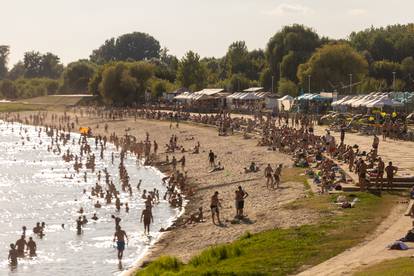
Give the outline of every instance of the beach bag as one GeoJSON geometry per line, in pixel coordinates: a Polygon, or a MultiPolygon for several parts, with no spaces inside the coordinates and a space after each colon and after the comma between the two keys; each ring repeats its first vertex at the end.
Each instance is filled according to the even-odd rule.
{"type": "Polygon", "coordinates": [[[414,242],[414,233],[412,231],[408,231],[408,232],[405,237],[404,240],[404,241],[409,242],[414,242]]]}
{"type": "Polygon", "coordinates": [[[393,243],[390,247],[391,250],[407,250],[409,249],[407,245],[404,243],[400,241],[397,241],[393,243]]]}

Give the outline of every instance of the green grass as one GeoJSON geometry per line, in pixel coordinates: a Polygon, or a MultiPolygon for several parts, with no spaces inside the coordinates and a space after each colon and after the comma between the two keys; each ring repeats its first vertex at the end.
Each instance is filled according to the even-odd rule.
{"type": "Polygon", "coordinates": [[[28,104],[13,102],[9,103],[0,103],[0,112],[13,112],[26,111],[43,110],[45,109],[44,106],[31,104],[28,104]]]}
{"type": "Polygon", "coordinates": [[[84,99],[88,99],[93,97],[91,97],[80,95],[73,96],[67,95],[49,95],[47,96],[43,96],[25,99],[18,100],[18,102],[28,104],[37,104],[55,106],[59,105],[66,106],[71,106],[76,105],[84,99]]]}
{"type": "Polygon", "coordinates": [[[385,261],[375,265],[367,267],[364,269],[354,274],[354,276],[375,276],[379,275],[384,276],[409,276],[414,275],[414,259],[406,257],[404,258],[399,258],[385,261]]]}
{"type": "Polygon", "coordinates": [[[332,203],[336,196],[327,195],[304,198],[290,204],[285,208],[296,209],[308,209],[318,212],[321,216],[320,221],[316,224],[286,229],[277,229],[255,234],[246,234],[236,241],[232,243],[206,249],[190,260],[188,264],[180,264],[171,269],[164,265],[165,261],[164,257],[151,263],[145,268],[137,272],[137,276],[144,275],[252,275],[288,275],[302,270],[307,266],[313,266],[326,260],[363,241],[367,234],[371,233],[381,221],[388,215],[397,196],[387,195],[380,197],[371,194],[361,193],[355,193],[361,201],[353,209],[339,209],[332,203]]]}
{"type": "Polygon", "coordinates": [[[305,174],[305,169],[296,167],[291,167],[293,168],[284,168],[282,171],[282,175],[281,177],[283,182],[292,182],[303,183],[305,189],[308,196],[313,196],[314,194],[312,190],[310,185],[309,185],[307,176],[305,174]]]}

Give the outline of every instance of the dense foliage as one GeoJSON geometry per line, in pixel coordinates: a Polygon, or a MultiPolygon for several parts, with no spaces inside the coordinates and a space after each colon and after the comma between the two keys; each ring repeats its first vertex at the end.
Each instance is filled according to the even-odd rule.
{"type": "Polygon", "coordinates": [[[89,60],[76,61],[64,66],[57,55],[50,53],[43,54],[35,51],[29,51],[24,54],[24,58],[13,66],[8,68],[9,46],[0,45],[0,92],[3,96],[11,99],[57,93],[91,93],[101,97],[105,103],[129,104],[133,102],[161,98],[165,92],[185,87],[193,91],[208,87],[221,87],[231,92],[239,91],[252,86],[262,86],[267,90],[284,95],[288,94],[294,96],[306,91],[317,92],[324,90],[342,93],[365,93],[375,91],[408,90],[412,91],[414,87],[414,24],[388,26],[383,28],[371,28],[350,34],[349,39],[337,41],[321,37],[312,29],[301,25],[296,24],[284,27],[270,38],[264,50],[258,49],[249,50],[244,41],[236,41],[230,44],[226,53],[221,57],[200,57],[195,51],[189,51],[180,59],[168,53],[168,48],[161,48],[159,41],[149,34],[137,32],[130,33],[106,40],[103,44],[91,53],[89,60]]]}
{"type": "Polygon", "coordinates": [[[105,43],[97,49],[93,51],[90,57],[91,61],[96,63],[101,64],[112,61],[137,61],[154,58],[159,58],[160,52],[160,45],[158,41],[153,37],[145,33],[135,32],[122,35],[116,39],[114,38],[105,41],[105,43]]]}

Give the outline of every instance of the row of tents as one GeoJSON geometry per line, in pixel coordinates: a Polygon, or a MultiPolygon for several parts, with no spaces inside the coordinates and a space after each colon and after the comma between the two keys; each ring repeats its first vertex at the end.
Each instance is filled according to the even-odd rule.
{"type": "Polygon", "coordinates": [[[387,106],[395,108],[404,106],[404,103],[394,99],[390,97],[389,93],[374,92],[367,95],[351,96],[347,96],[331,103],[332,108],[338,108],[342,107],[346,108],[348,107],[357,108],[361,107],[372,108],[382,108],[387,106]]]}

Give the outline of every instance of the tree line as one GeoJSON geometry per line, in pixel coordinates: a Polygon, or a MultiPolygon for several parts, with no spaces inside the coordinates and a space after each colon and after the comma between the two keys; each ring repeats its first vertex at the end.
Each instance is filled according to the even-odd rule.
{"type": "Polygon", "coordinates": [[[167,48],[162,48],[158,40],[148,34],[137,32],[126,34],[106,40],[100,47],[92,51],[89,59],[75,61],[64,66],[57,55],[52,53],[26,52],[23,59],[8,69],[9,46],[0,46],[0,92],[3,97],[13,99],[60,93],[83,93],[87,92],[100,96],[106,104],[125,104],[144,101],[149,94],[154,99],[161,97],[164,92],[184,87],[194,91],[207,87],[219,87],[231,91],[240,91],[252,86],[262,86],[267,90],[283,95],[288,94],[294,96],[304,92],[336,91],[340,93],[365,93],[375,91],[412,91],[414,86],[414,24],[394,25],[378,28],[372,27],[362,31],[351,33],[347,39],[335,40],[318,35],[313,29],[302,25],[295,24],[283,28],[272,36],[264,49],[249,50],[244,41],[237,41],[231,44],[223,57],[202,57],[190,50],[180,59],[169,53],[167,48]]]}

